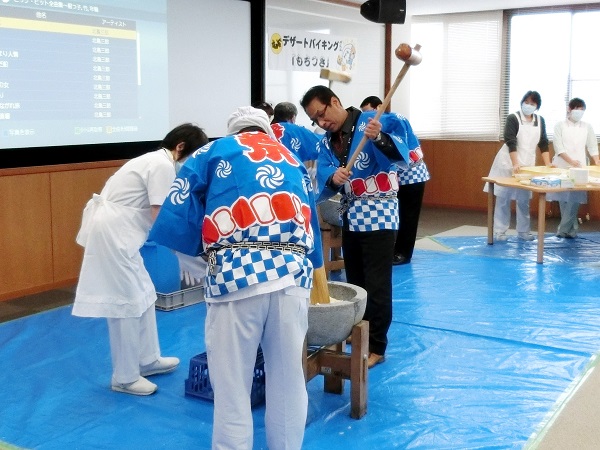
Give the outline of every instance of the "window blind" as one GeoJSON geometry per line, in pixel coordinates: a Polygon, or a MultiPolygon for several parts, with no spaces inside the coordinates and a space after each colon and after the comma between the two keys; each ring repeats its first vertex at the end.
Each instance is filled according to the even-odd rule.
{"type": "Polygon", "coordinates": [[[414,130],[421,139],[477,140],[498,140],[500,136],[500,122],[502,27],[503,11],[487,11],[485,12],[419,16],[412,16],[411,40],[422,45],[423,62],[411,78],[410,109],[410,119],[414,130]]]}

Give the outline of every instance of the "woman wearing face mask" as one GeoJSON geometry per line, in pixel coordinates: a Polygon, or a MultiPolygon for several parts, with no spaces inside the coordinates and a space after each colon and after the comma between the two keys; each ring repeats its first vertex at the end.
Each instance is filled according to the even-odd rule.
{"type": "MultiPolygon", "coordinates": [[[[600,165],[597,139],[591,125],[581,120],[586,108],[585,102],[579,98],[574,98],[569,101],[567,111],[567,119],[556,124],[554,131],[554,137],[553,142],[555,155],[552,163],[559,168],[582,167],[587,166],[588,162],[586,150],[592,158],[595,165],[600,165]]],[[[579,227],[578,216],[579,205],[587,202],[587,194],[584,190],[571,192],[551,193],[547,194],[547,201],[559,201],[561,219],[557,232],[557,236],[567,238],[575,238],[579,227]]]]}
{"type": "MultiPolygon", "coordinates": [[[[522,166],[534,166],[536,161],[536,146],[540,149],[543,161],[546,166],[551,166],[550,158],[548,150],[548,141],[544,118],[533,113],[541,107],[541,95],[535,91],[528,91],[521,100],[521,110],[509,115],[506,120],[504,132],[504,144],[498,152],[491,167],[489,177],[510,177],[515,173],[519,173],[522,166]]],[[[510,205],[512,200],[516,200],[516,228],[519,239],[530,241],[534,239],[530,225],[530,201],[533,193],[523,190],[503,187],[496,185],[494,191],[496,198],[494,213],[494,228],[495,240],[502,241],[507,239],[506,233],[510,227],[511,212],[510,205]]],[[[484,191],[488,191],[487,182],[484,191]]]]}
{"type": "Polygon", "coordinates": [[[175,357],[161,357],[154,306],[157,297],[154,286],[143,262],[140,250],[176,176],[177,164],[209,140],[202,129],[192,124],[184,124],[175,128],[165,136],[159,149],[134,158],[122,166],[106,183],[100,194],[95,194],[85,207],[81,227],[76,240],[85,250],[72,313],[74,316],[107,318],[113,371],[111,386],[113,391],[137,395],[148,395],[156,391],[157,386],[144,377],[174,371],[180,360],[175,357]]]}

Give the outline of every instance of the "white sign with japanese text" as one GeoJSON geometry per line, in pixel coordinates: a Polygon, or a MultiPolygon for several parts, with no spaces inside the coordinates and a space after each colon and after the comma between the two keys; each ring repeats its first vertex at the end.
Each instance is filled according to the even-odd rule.
{"type": "Polygon", "coordinates": [[[269,33],[269,45],[268,68],[274,70],[311,71],[319,71],[324,68],[345,72],[351,74],[356,66],[356,39],[325,34],[270,28],[269,33]]]}

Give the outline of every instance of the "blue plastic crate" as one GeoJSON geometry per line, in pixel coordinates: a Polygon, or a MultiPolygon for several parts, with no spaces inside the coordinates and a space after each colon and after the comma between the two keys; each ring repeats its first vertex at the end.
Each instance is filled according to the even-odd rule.
{"type": "MultiPolygon", "coordinates": [[[[214,402],[214,394],[211,385],[206,353],[204,352],[193,357],[190,361],[188,379],[185,380],[185,395],[191,396],[214,402]]],[[[264,403],[265,399],[265,382],[264,359],[261,349],[258,349],[257,358],[254,370],[254,375],[251,393],[251,406],[253,407],[264,403]]]]}

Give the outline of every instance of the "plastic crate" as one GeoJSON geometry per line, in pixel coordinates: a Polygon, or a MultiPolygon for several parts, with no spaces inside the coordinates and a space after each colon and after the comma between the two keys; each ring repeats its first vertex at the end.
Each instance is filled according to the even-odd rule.
{"type": "MultiPolygon", "coordinates": [[[[191,358],[189,368],[189,375],[185,382],[185,394],[191,396],[214,402],[214,393],[211,386],[206,353],[202,353],[191,358]]],[[[259,348],[257,355],[251,392],[251,406],[253,407],[264,403],[265,399],[265,381],[264,360],[262,352],[259,348]]]]}
{"type": "Polygon", "coordinates": [[[157,293],[157,299],[155,305],[156,309],[168,311],[195,304],[204,301],[204,286],[199,285],[191,288],[184,289],[168,294],[157,293]]]}

